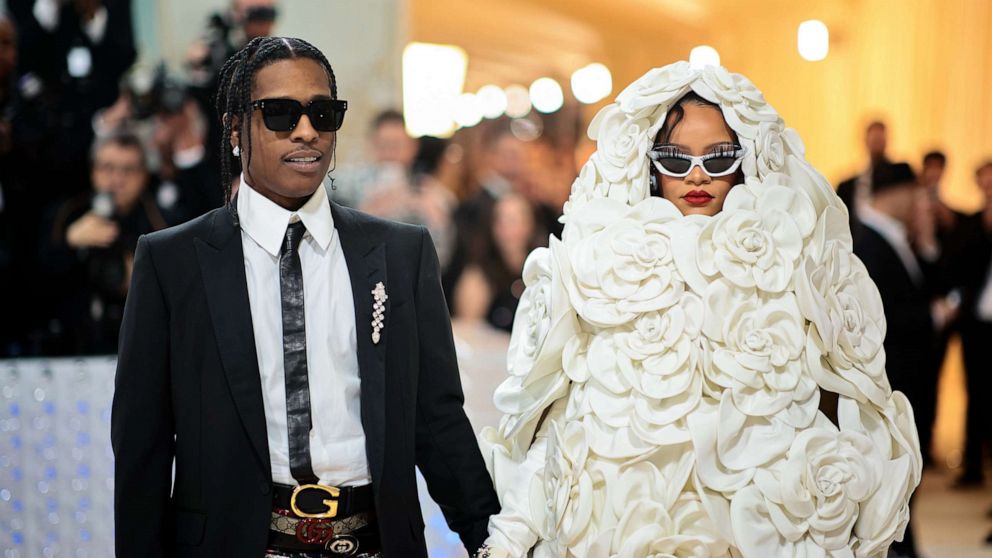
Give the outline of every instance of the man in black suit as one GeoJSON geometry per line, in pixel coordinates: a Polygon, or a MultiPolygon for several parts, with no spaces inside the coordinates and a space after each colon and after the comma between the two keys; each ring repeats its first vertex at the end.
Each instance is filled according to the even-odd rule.
{"type": "MultiPolygon", "coordinates": [[[[854,252],[864,263],[882,298],[887,327],[884,345],[886,356],[886,371],[893,389],[902,391],[914,406],[924,396],[923,387],[930,371],[933,325],[930,310],[930,294],[927,277],[929,272],[928,265],[916,257],[911,245],[908,230],[912,222],[920,191],[915,175],[909,165],[904,162],[875,166],[872,175],[872,198],[870,203],[862,207],[859,216],[863,228],[854,245],[854,252]]],[[[900,558],[912,558],[916,556],[912,530],[910,525],[902,542],[892,546],[900,558]]],[[[917,424],[918,430],[925,426],[917,424]]]]}
{"type": "Polygon", "coordinates": [[[962,219],[964,242],[960,257],[956,261],[962,296],[960,326],[968,397],[964,460],[964,470],[956,484],[961,487],[977,487],[982,485],[984,480],[984,447],[989,438],[990,430],[990,416],[987,404],[981,404],[992,386],[992,352],[990,345],[992,338],[992,161],[987,161],[978,167],[975,174],[976,182],[982,192],[985,202],[983,209],[962,219]]]}
{"type": "Polygon", "coordinates": [[[843,181],[837,186],[837,194],[847,207],[849,211],[850,224],[852,233],[856,239],[860,233],[860,225],[858,210],[869,202],[871,197],[873,168],[889,163],[886,153],[887,145],[887,127],[883,121],[873,121],[867,127],[865,133],[865,146],[868,153],[869,163],[862,172],[843,181]]]}
{"type": "Polygon", "coordinates": [[[924,193],[921,198],[914,222],[912,243],[917,256],[934,265],[933,281],[930,286],[932,297],[931,306],[935,332],[933,344],[931,371],[926,378],[920,402],[914,405],[914,414],[918,419],[920,440],[924,466],[932,465],[932,433],[936,417],[937,395],[939,378],[951,337],[958,331],[957,317],[960,301],[960,287],[955,268],[961,262],[964,240],[962,224],[966,218],[965,214],[947,205],[941,196],[947,161],[944,152],[933,150],[923,156],[920,178],[924,193]]]}
{"type": "Polygon", "coordinates": [[[256,38],[229,60],[222,72],[217,104],[225,127],[224,180],[229,204],[180,226],[140,238],[122,328],[112,422],[112,440],[116,458],[115,508],[117,557],[312,557],[427,557],[414,465],[422,470],[431,493],[470,552],[478,550],[486,536],[488,518],[500,507],[465,413],[448,315],[441,288],[438,261],[428,233],[422,228],[383,221],[330,203],[321,183],[333,157],[335,135],[348,105],[338,99],[332,67],[315,47],[297,38],[256,38]]]}

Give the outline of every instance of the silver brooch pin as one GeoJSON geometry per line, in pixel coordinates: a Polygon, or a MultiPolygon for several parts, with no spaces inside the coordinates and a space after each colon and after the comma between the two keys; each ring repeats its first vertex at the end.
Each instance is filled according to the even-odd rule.
{"type": "Polygon", "coordinates": [[[374,344],[378,344],[381,338],[380,332],[383,327],[384,306],[385,302],[388,299],[383,282],[378,282],[373,290],[371,291],[374,297],[373,313],[372,328],[373,326],[372,341],[374,344]]]}

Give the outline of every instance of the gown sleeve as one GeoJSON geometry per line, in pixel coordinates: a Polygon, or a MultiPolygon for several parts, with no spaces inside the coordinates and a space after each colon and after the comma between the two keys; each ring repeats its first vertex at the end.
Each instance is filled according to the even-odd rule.
{"type": "Polygon", "coordinates": [[[489,558],[524,558],[541,537],[547,517],[547,511],[543,480],[549,443],[550,424],[564,414],[565,399],[559,399],[551,407],[542,420],[532,443],[522,461],[514,461],[508,452],[499,450],[500,446],[496,444],[492,462],[492,471],[502,509],[500,513],[491,517],[489,521],[489,535],[484,547],[489,549],[489,558]]]}

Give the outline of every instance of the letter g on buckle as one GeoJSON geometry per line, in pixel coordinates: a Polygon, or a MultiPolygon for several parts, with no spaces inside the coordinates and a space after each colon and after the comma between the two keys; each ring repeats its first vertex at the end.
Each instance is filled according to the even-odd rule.
{"type": "Polygon", "coordinates": [[[321,518],[319,519],[333,518],[337,515],[338,507],[338,501],[337,499],[340,495],[340,490],[335,487],[316,484],[298,485],[293,491],[290,502],[290,506],[293,512],[298,516],[302,518],[321,518]],[[299,493],[307,489],[314,489],[324,491],[332,497],[321,502],[329,508],[325,512],[317,513],[310,513],[300,510],[296,501],[299,493]]]}

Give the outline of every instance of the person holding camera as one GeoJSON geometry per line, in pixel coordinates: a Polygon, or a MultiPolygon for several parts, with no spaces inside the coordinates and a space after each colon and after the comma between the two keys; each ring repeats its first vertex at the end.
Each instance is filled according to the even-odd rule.
{"type": "Polygon", "coordinates": [[[30,147],[31,164],[44,165],[50,181],[48,202],[85,191],[89,147],[93,141],[92,118],[97,111],[112,104],[118,96],[118,83],[137,58],[131,14],[131,0],[25,0],[7,3],[7,9],[16,26],[19,55],[17,70],[19,93],[23,102],[23,110],[33,123],[31,134],[17,138],[22,145],[30,147]]]}
{"type": "Polygon", "coordinates": [[[57,294],[45,335],[44,352],[50,354],[109,354],[115,352],[135,247],[139,235],[165,228],[173,221],[157,204],[149,189],[150,176],[145,163],[145,152],[139,139],[133,135],[119,134],[103,138],[94,145],[91,178],[93,186],[92,192],[75,196],[57,206],[49,215],[47,230],[42,233],[41,259],[54,288],[49,291],[57,294]]]}

